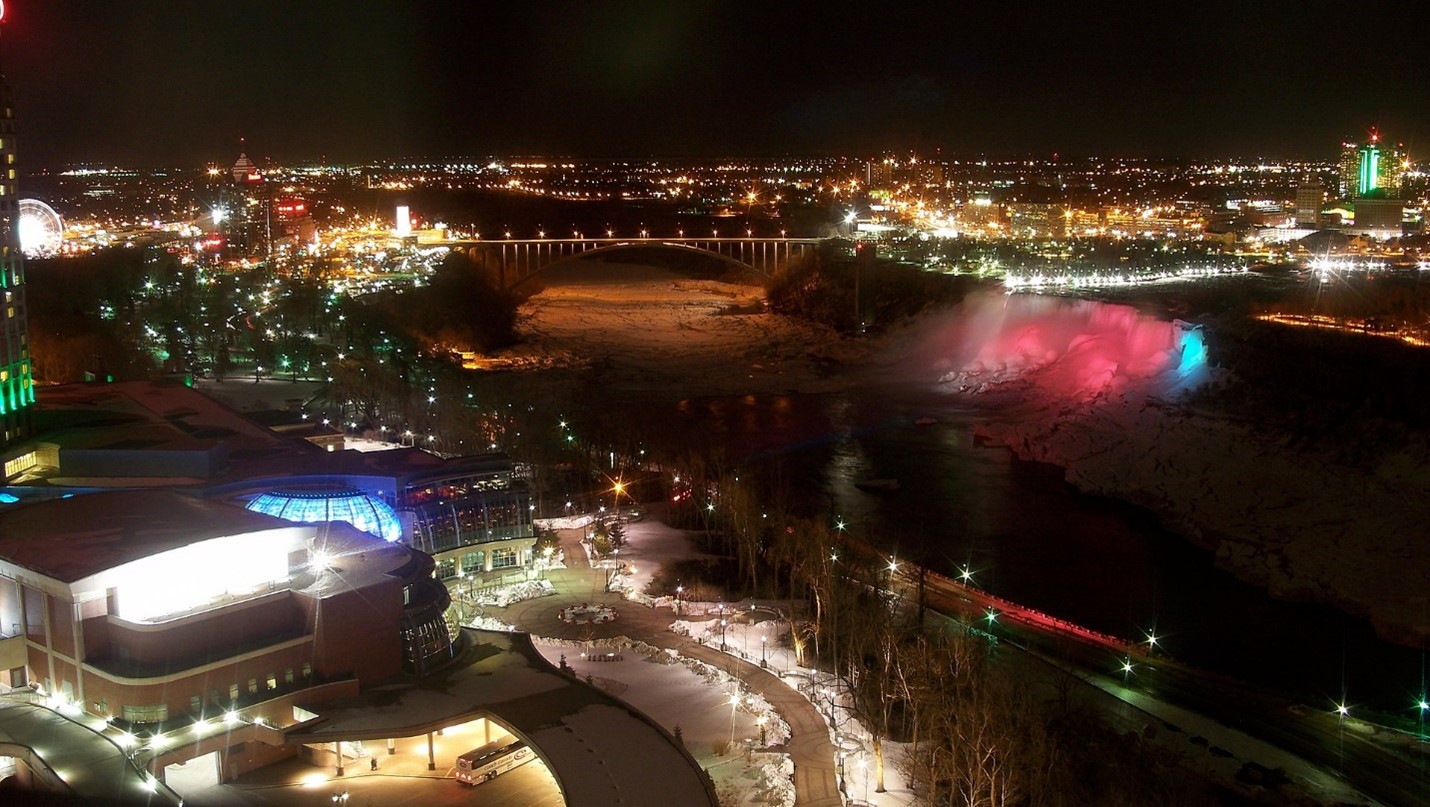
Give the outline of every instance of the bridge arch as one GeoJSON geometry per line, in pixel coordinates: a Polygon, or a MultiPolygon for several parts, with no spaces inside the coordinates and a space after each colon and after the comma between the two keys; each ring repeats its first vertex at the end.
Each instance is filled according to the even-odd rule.
{"type": "Polygon", "coordinates": [[[683,238],[667,239],[642,237],[634,239],[560,239],[473,241],[455,242],[453,247],[462,251],[476,265],[488,270],[503,288],[510,288],[552,265],[569,262],[593,254],[628,250],[673,249],[695,250],[767,277],[789,260],[815,248],[819,239],[763,238],[683,238]]]}

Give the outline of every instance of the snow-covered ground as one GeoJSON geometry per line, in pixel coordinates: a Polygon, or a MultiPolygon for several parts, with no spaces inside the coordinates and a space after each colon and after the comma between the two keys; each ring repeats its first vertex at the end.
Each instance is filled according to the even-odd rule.
{"type": "Polygon", "coordinates": [[[642,711],[682,740],[688,751],[711,774],[723,807],[746,805],[793,805],[792,767],[784,753],[762,750],[788,740],[788,728],[762,698],[745,690],[725,672],[660,649],[616,640],[603,640],[592,642],[540,640],[536,646],[552,664],[566,663],[580,677],[642,711]]]}
{"type": "MultiPolygon", "coordinates": [[[[769,669],[806,697],[832,723],[831,739],[844,756],[847,796],[879,805],[912,805],[916,799],[895,765],[905,746],[886,741],[885,793],[876,792],[872,735],[848,713],[832,676],[801,666],[788,640],[790,626],[786,607],[780,603],[759,601],[734,603],[680,601],[681,617],[672,621],[671,631],[695,638],[714,648],[723,645],[729,654],[754,663],[765,661],[769,669]]],[[[1184,760],[1188,768],[1209,779],[1234,788],[1236,774],[1247,761],[1286,772],[1289,782],[1282,794],[1290,792],[1324,804],[1373,805],[1373,801],[1314,764],[1204,716],[1156,700],[1104,676],[1088,675],[1084,679],[1122,707],[1106,709],[1118,731],[1141,733],[1149,725],[1169,726],[1146,738],[1184,760]]],[[[649,576],[662,562],[697,556],[687,533],[652,519],[631,525],[623,558],[638,571],[626,579],[627,598],[672,609],[676,604],[667,598],[651,599],[642,593],[649,576]]]]}
{"type": "Polygon", "coordinates": [[[1406,501],[1425,501],[1430,491],[1430,467],[1410,461],[1374,474],[1338,465],[1275,443],[1249,426],[1192,412],[1148,394],[1129,392],[1094,402],[1046,407],[1017,422],[989,423],[978,431],[991,442],[1008,446],[1021,457],[1061,465],[1069,481],[1084,491],[1117,498],[1150,508],[1172,527],[1216,554],[1219,565],[1285,599],[1316,599],[1368,617],[1384,637],[1414,643],[1426,637],[1425,591],[1430,588],[1430,546],[1421,539],[1426,510],[1406,507],[1406,501]]]}
{"type": "Polygon", "coordinates": [[[844,341],[828,329],[765,312],[761,287],[692,278],[658,267],[588,261],[544,271],[539,279],[545,288],[522,307],[519,329],[523,342],[496,357],[507,367],[559,368],[594,367],[604,369],[603,380],[627,390],[668,390],[672,378],[679,378],[681,397],[762,391],[812,391],[828,385],[822,380],[821,364],[828,361],[842,362],[862,354],[863,348],[844,341]]]}
{"type": "MultiPolygon", "coordinates": [[[[786,603],[763,601],[724,603],[679,600],[680,617],[672,621],[671,630],[719,648],[723,625],[724,646],[729,654],[758,665],[763,660],[770,671],[780,676],[789,686],[805,695],[826,717],[833,714],[832,740],[845,756],[846,794],[879,805],[905,805],[913,803],[913,795],[893,764],[899,746],[888,743],[889,762],[885,770],[886,793],[877,793],[871,735],[840,706],[831,677],[801,666],[788,640],[790,627],[786,603]]],[[[627,544],[622,551],[622,557],[635,572],[623,576],[627,599],[674,610],[677,604],[668,597],[652,598],[644,594],[645,586],[663,563],[699,557],[688,532],[667,525],[653,517],[627,526],[627,544]]],[[[670,704],[680,710],[679,700],[670,704]]],[[[649,713],[666,725],[655,712],[649,713]]]]}
{"type": "Polygon", "coordinates": [[[963,312],[936,340],[941,345],[926,374],[941,373],[945,390],[983,400],[995,412],[976,431],[992,443],[1007,446],[1022,458],[1060,465],[1078,489],[1148,507],[1174,529],[1216,554],[1221,566],[1285,599],[1316,599],[1368,617],[1385,637],[1415,645],[1430,637],[1423,593],[1430,588],[1430,546],[1420,538],[1430,508],[1404,506],[1430,496],[1430,457],[1415,455],[1414,445],[1382,459],[1373,471],[1345,466],[1288,444],[1285,435],[1186,405],[1188,391],[1200,383],[1219,383],[1207,367],[1200,334],[1136,313],[1131,307],[1063,298],[1017,295],[969,299],[963,312]]]}
{"type": "MultiPolygon", "coordinates": [[[[1116,365],[1081,366],[1069,374],[1048,351],[1069,350],[1085,342],[1070,331],[1059,346],[1033,340],[1021,342],[1031,360],[1013,362],[1012,370],[1055,376],[1060,383],[1107,379],[1100,393],[1054,396],[1016,384],[991,394],[1018,417],[986,425],[984,435],[1027,458],[1060,464],[1079,488],[1144,505],[1217,553],[1225,566],[1286,596],[1314,596],[1369,615],[1384,632],[1404,638],[1423,629],[1423,592],[1430,588],[1430,546],[1419,540],[1424,518],[1407,520],[1404,500],[1425,500],[1430,490],[1430,462],[1407,456],[1375,475],[1330,466],[1268,440],[1255,430],[1179,406],[1168,384],[1153,391],[1119,378],[1116,365]]],[[[601,368],[603,384],[689,396],[788,391],[816,392],[850,383],[829,373],[832,365],[852,366],[874,357],[907,368],[895,351],[880,351],[894,340],[923,341],[906,333],[879,340],[849,342],[824,329],[768,314],[759,288],[699,279],[649,267],[593,263],[571,266],[522,308],[523,342],[500,357],[505,367],[601,368]]],[[[725,788],[758,798],[763,786],[746,783],[764,761],[720,753],[733,731],[737,740],[755,736],[754,716],[730,707],[729,691],[680,665],[654,664],[630,652],[620,662],[589,662],[580,670],[673,730],[678,723],[687,745],[725,788]]],[[[828,687],[797,668],[777,614],[757,610],[753,622],[728,616],[731,605],[681,602],[682,629],[718,642],[712,622],[723,618],[725,645],[750,659],[765,659],[835,718],[835,741],[845,751],[848,795],[887,805],[909,802],[892,764],[885,770],[890,793],[875,795],[866,734],[829,702],[828,687]]],[[[628,526],[626,588],[638,596],[661,563],[693,554],[681,532],[649,520],[628,526]]],[[[276,408],[303,388],[288,382],[238,382],[235,378],[216,391],[236,409],[276,408]]],[[[979,361],[978,371],[1011,369],[997,354],[959,354],[958,344],[919,369],[928,383],[979,361]]],[[[1127,360],[1169,360],[1161,329],[1133,321],[1127,332],[1151,346],[1127,360]]],[[[1218,727],[1194,723],[1196,716],[1176,715],[1184,731],[1211,738],[1218,727]]],[[[1242,756],[1242,739],[1218,734],[1213,743],[1242,756]]],[[[1154,715],[1155,704],[1136,704],[1154,715]]]]}

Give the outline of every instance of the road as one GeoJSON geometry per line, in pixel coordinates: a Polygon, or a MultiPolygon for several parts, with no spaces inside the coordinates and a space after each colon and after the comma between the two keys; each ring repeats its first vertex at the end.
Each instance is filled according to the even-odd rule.
{"type": "MultiPolygon", "coordinates": [[[[1125,677],[1125,685],[1160,701],[1177,705],[1292,753],[1332,773],[1374,799],[1389,805],[1430,805],[1429,760],[1415,761],[1370,738],[1368,725],[1335,714],[1304,709],[1293,702],[1226,677],[1192,668],[1159,654],[1146,643],[1132,644],[1019,606],[935,573],[925,573],[925,598],[930,609],[968,621],[1013,645],[1053,658],[1082,674],[1114,673],[1127,661],[1133,668],[1125,677]],[[989,621],[990,610],[998,615],[989,621]]],[[[917,596],[917,572],[902,568],[895,578],[895,588],[905,599],[917,596]]]]}

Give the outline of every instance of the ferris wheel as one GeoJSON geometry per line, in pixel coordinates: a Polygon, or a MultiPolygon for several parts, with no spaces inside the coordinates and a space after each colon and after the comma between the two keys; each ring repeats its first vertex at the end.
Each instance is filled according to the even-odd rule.
{"type": "Polygon", "coordinates": [[[58,252],[61,245],[64,227],[62,219],[54,209],[42,201],[31,199],[21,199],[18,204],[18,232],[21,251],[28,257],[36,257],[52,255],[58,252]]]}

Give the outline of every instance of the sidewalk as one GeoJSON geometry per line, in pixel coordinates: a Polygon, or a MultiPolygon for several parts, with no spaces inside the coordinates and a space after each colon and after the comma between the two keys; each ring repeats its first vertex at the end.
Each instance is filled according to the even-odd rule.
{"type": "Polygon", "coordinates": [[[805,697],[765,669],[666,630],[676,617],[670,610],[651,608],[626,601],[620,594],[604,591],[606,570],[591,568],[579,543],[580,531],[562,531],[561,542],[567,568],[550,570],[546,575],[556,589],[556,595],[515,603],[496,612],[500,619],[538,636],[579,641],[623,637],[668,649],[734,673],[753,691],[764,697],[790,727],[791,736],[787,749],[795,769],[796,806],[805,807],[836,807],[843,804],[836,781],[835,750],[823,717],[805,697]],[[560,620],[561,609],[584,603],[605,605],[615,610],[618,618],[608,623],[575,625],[560,620]]]}

